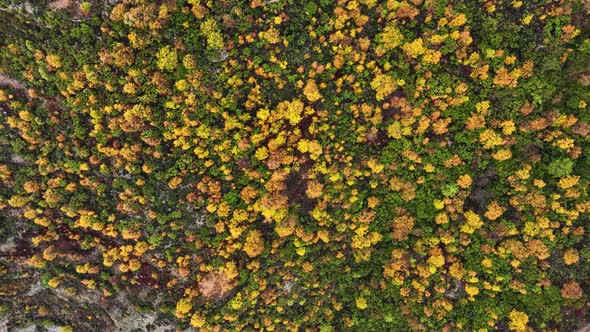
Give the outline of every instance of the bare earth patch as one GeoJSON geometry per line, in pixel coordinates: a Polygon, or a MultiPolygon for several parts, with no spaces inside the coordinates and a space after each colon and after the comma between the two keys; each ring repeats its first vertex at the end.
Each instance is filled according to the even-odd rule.
{"type": "Polygon", "coordinates": [[[198,284],[199,291],[202,295],[211,300],[220,300],[224,298],[227,294],[227,292],[233,288],[231,281],[225,273],[219,272],[211,272],[206,275],[203,278],[198,284]]]}
{"type": "Polygon", "coordinates": [[[0,86],[2,85],[6,85],[10,86],[16,90],[21,90],[25,89],[24,85],[19,81],[6,76],[0,73],[0,86]]]}
{"type": "Polygon", "coordinates": [[[54,10],[63,9],[68,8],[71,4],[71,0],[56,0],[58,1],[53,1],[48,4],[48,8],[54,10]]]}

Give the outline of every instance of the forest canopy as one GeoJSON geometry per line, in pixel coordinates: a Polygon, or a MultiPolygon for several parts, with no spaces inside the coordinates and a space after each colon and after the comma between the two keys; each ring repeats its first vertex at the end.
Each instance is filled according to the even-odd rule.
{"type": "Polygon", "coordinates": [[[70,300],[71,312],[93,294],[106,303],[129,293],[133,310],[153,314],[176,327],[210,331],[573,331],[590,323],[590,1],[586,0],[297,0],[216,0],[28,1],[0,0],[0,240],[15,246],[0,246],[0,314],[17,326],[54,323],[72,331],[106,331],[107,325],[93,310],[69,314],[41,299],[23,301],[19,281],[37,277],[43,288],[70,300]]]}

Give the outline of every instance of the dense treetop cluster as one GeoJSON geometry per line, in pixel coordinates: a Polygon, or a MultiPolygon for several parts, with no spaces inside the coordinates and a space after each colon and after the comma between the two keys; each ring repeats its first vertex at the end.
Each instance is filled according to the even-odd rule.
{"type": "Polygon", "coordinates": [[[26,224],[30,247],[22,261],[43,273],[45,286],[75,293],[80,285],[101,292],[107,300],[122,290],[135,293],[148,288],[164,299],[147,309],[174,318],[179,327],[193,327],[205,331],[239,330],[290,331],[489,331],[569,330],[590,316],[590,191],[590,2],[567,0],[404,0],[270,0],[141,0],[70,2],[64,8],[39,5],[32,16],[7,0],[0,0],[6,7],[0,13],[0,74],[21,81],[23,86],[2,85],[0,96],[0,218],[26,224]]]}

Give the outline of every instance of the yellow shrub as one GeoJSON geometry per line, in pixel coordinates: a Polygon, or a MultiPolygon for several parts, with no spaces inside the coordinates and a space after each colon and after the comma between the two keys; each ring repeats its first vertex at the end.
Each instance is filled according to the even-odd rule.
{"type": "Polygon", "coordinates": [[[558,186],[563,189],[567,189],[572,187],[578,184],[580,177],[578,176],[568,176],[570,177],[561,178],[558,183],[558,186]]]}
{"type": "Polygon", "coordinates": [[[397,89],[397,84],[393,77],[389,75],[384,74],[380,74],[375,76],[375,78],[371,81],[370,85],[372,89],[376,92],[376,99],[379,101],[383,100],[387,96],[392,93],[397,89]]]}
{"type": "Polygon", "coordinates": [[[206,322],[206,318],[203,316],[197,313],[196,313],[192,315],[190,323],[192,327],[198,328],[202,327],[206,322]]]}
{"type": "Polygon", "coordinates": [[[570,249],[566,250],[563,256],[564,261],[566,265],[571,265],[579,262],[579,257],[578,252],[574,249],[570,249]]]}
{"type": "Polygon", "coordinates": [[[500,161],[504,161],[510,159],[512,156],[512,154],[510,150],[508,149],[501,149],[492,155],[492,157],[496,160],[500,161]]]}
{"type": "Polygon", "coordinates": [[[178,301],[176,305],[176,309],[175,313],[176,317],[180,318],[187,314],[192,308],[192,304],[190,300],[191,299],[183,298],[178,301]]]}
{"type": "Polygon", "coordinates": [[[303,94],[306,96],[309,101],[314,102],[322,98],[322,96],[319,91],[318,88],[317,84],[313,80],[309,80],[303,90],[303,94]]]}
{"type": "Polygon", "coordinates": [[[427,49],[424,47],[422,38],[418,38],[413,41],[409,43],[403,44],[402,48],[408,57],[415,58],[425,53],[427,49]]]}
{"type": "Polygon", "coordinates": [[[526,331],[527,325],[529,319],[527,314],[513,309],[510,313],[509,316],[509,328],[513,331],[523,332],[526,331]]]}
{"type": "Polygon", "coordinates": [[[46,56],[46,60],[48,64],[52,67],[56,69],[58,69],[62,67],[62,64],[59,56],[54,54],[50,54],[46,56]]]}
{"type": "Polygon", "coordinates": [[[383,31],[381,35],[381,41],[383,48],[387,51],[394,49],[399,46],[400,46],[403,41],[404,37],[397,27],[393,25],[388,25],[383,31]]]}
{"type": "Polygon", "coordinates": [[[368,306],[366,299],[364,297],[360,297],[356,299],[356,307],[362,310],[366,309],[368,306]]]}
{"type": "Polygon", "coordinates": [[[249,232],[246,238],[246,242],[243,249],[249,257],[255,257],[261,254],[264,250],[265,243],[263,238],[261,232],[257,230],[254,230],[249,232]]]}

